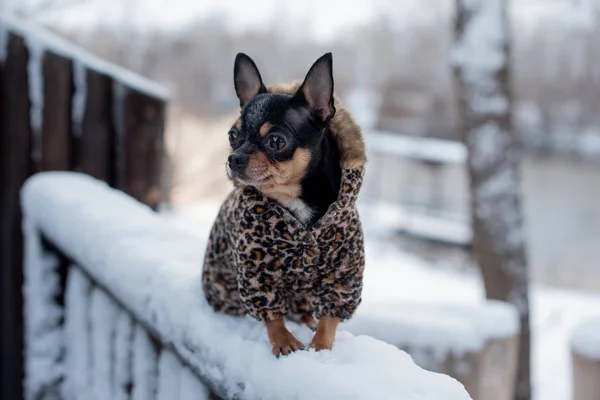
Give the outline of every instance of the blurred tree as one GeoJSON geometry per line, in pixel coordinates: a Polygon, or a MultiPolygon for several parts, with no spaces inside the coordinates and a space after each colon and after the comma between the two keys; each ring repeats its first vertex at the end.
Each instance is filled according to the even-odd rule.
{"type": "Polygon", "coordinates": [[[471,199],[474,253],[482,272],[487,298],[506,301],[514,305],[519,312],[521,325],[520,342],[520,351],[514,399],[525,400],[531,399],[530,368],[530,315],[527,265],[519,195],[519,178],[514,136],[511,127],[511,94],[509,88],[509,49],[508,0],[457,0],[456,31],[456,41],[454,50],[455,74],[458,92],[462,137],[468,149],[468,168],[471,184],[471,199]]]}

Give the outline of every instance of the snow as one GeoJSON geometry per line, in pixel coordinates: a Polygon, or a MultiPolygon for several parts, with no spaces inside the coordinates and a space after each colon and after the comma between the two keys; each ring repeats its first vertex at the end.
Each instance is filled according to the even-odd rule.
{"type": "Polygon", "coordinates": [[[425,161],[452,164],[460,164],[465,162],[467,154],[464,145],[456,141],[408,136],[384,131],[372,131],[370,130],[365,132],[364,136],[368,152],[381,152],[387,154],[393,154],[401,156],[425,161]]]}
{"type": "Polygon", "coordinates": [[[59,36],[39,27],[10,15],[0,15],[0,30],[8,30],[24,37],[30,49],[41,52],[48,49],[57,54],[72,59],[76,59],[84,64],[89,68],[112,77],[126,86],[130,87],[154,97],[166,100],[169,96],[168,91],[162,85],[140,76],[124,68],[117,66],[99,58],[67,41],[59,36]]]}
{"type": "Polygon", "coordinates": [[[471,15],[462,35],[453,51],[453,62],[461,67],[461,75],[469,90],[465,93],[467,97],[466,103],[472,113],[484,115],[502,115],[508,110],[508,101],[496,84],[496,74],[507,64],[504,49],[508,41],[508,33],[504,20],[505,16],[503,10],[505,6],[504,0],[463,0],[459,3],[471,15]]]}
{"type": "MultiPolygon", "coordinates": [[[[66,351],[65,370],[66,380],[64,390],[66,399],[75,399],[88,393],[92,383],[92,375],[88,373],[91,362],[90,351],[91,347],[89,335],[85,334],[89,329],[87,315],[89,307],[89,294],[91,290],[91,284],[85,275],[77,268],[70,268],[66,286],[65,301],[67,305],[65,319],[65,341],[66,351]]],[[[26,239],[31,240],[32,236],[28,235],[26,239]]]]}
{"type": "Polygon", "coordinates": [[[133,334],[134,323],[131,317],[126,311],[120,310],[116,318],[115,349],[114,380],[113,379],[112,399],[117,400],[127,400],[130,398],[126,387],[131,383],[132,377],[132,367],[131,362],[133,334]]]}
{"type": "Polygon", "coordinates": [[[506,139],[507,137],[500,126],[494,121],[487,121],[484,125],[480,126],[477,135],[468,135],[469,143],[472,149],[470,161],[477,170],[481,170],[490,166],[490,162],[494,162],[496,159],[495,155],[497,154],[498,150],[506,148],[506,139]]]}
{"type": "Polygon", "coordinates": [[[30,126],[32,130],[32,145],[31,156],[33,161],[40,161],[42,156],[42,132],[41,132],[43,120],[44,96],[44,80],[43,65],[45,49],[40,44],[37,39],[31,36],[26,36],[26,42],[29,53],[28,63],[27,67],[28,75],[30,110],[30,126]]]}
{"type": "Polygon", "coordinates": [[[132,400],[145,400],[153,398],[156,390],[156,386],[158,378],[158,364],[157,355],[150,338],[145,329],[141,325],[136,325],[134,329],[133,350],[133,380],[134,384],[132,394],[132,400]]]}
{"type": "MultiPolygon", "coordinates": [[[[417,367],[409,356],[395,347],[367,336],[356,336],[341,330],[333,350],[321,352],[304,351],[279,359],[272,357],[264,326],[248,318],[237,318],[214,314],[202,295],[201,274],[205,241],[183,229],[122,193],[111,189],[106,185],[81,174],[64,172],[45,172],[34,176],[27,181],[21,193],[25,216],[103,287],[109,288],[117,300],[131,310],[140,322],[153,328],[164,344],[170,347],[204,379],[211,382],[214,390],[228,397],[251,398],[296,398],[300,399],[361,398],[393,399],[402,398],[448,400],[469,398],[463,386],[448,376],[432,373],[417,367]]],[[[135,327],[133,372],[136,382],[155,373],[159,365],[147,336],[140,327],[135,327]]],[[[308,328],[290,324],[290,330],[307,345],[312,335],[308,328]]],[[[133,398],[142,397],[135,392],[133,398]]]]}
{"type": "Polygon", "coordinates": [[[114,354],[112,350],[112,343],[116,320],[117,308],[113,301],[100,289],[96,288],[91,293],[89,313],[92,355],[92,368],[91,373],[93,377],[92,386],[95,399],[106,399],[111,398],[111,393],[113,385],[112,366],[114,362],[114,354]]]}
{"type": "Polygon", "coordinates": [[[174,353],[168,350],[162,351],[159,359],[158,372],[157,395],[157,400],[168,400],[179,399],[180,387],[179,378],[182,372],[182,366],[179,360],[174,353]]]}
{"type": "Polygon", "coordinates": [[[77,136],[81,136],[82,132],[82,123],[85,115],[87,94],[87,69],[83,63],[79,60],[74,60],[73,65],[73,73],[75,90],[73,95],[72,102],[73,135],[77,136]]]}
{"type": "Polygon", "coordinates": [[[56,271],[59,261],[56,256],[45,251],[40,237],[35,235],[36,227],[30,219],[24,218],[23,228],[25,234],[32,238],[25,243],[24,274],[25,283],[23,288],[24,300],[25,350],[26,360],[25,364],[26,378],[24,384],[26,399],[34,398],[41,387],[57,387],[63,372],[63,367],[60,361],[62,356],[63,334],[61,323],[63,316],[63,309],[56,304],[55,298],[61,292],[60,277],[56,271]]]}
{"type": "MultiPolygon", "coordinates": [[[[180,379],[180,391],[179,400],[209,400],[209,391],[207,387],[201,383],[197,377],[187,368],[183,368],[181,372],[180,379]]],[[[169,398],[172,399],[173,397],[169,398]]]]}
{"type": "Polygon", "coordinates": [[[598,318],[586,320],[581,323],[572,331],[571,344],[574,352],[586,358],[600,361],[600,317],[598,318]]]}

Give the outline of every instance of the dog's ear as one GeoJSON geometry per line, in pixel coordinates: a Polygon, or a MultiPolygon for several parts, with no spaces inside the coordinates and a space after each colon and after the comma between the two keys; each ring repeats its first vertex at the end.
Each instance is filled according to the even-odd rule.
{"type": "Polygon", "coordinates": [[[243,107],[258,94],[268,92],[262,81],[260,73],[255,63],[250,57],[243,53],[237,53],[234,64],[234,85],[237,96],[240,102],[240,107],[243,107]]]}
{"type": "Polygon", "coordinates": [[[319,118],[324,122],[328,121],[335,114],[334,99],[333,95],[334,91],[333,69],[332,62],[332,53],[329,52],[318,59],[312,66],[306,76],[304,81],[298,90],[294,97],[306,103],[319,118]]]}

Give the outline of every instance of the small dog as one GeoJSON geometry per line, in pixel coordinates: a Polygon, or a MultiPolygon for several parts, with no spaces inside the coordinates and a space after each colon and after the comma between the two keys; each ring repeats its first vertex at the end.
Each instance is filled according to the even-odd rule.
{"type": "Polygon", "coordinates": [[[316,331],[309,347],[318,351],[332,348],[338,323],[351,317],[361,302],[364,255],[363,234],[355,202],[361,186],[366,162],[364,143],[360,129],[334,93],[331,53],[327,53],[314,63],[303,81],[265,86],[255,62],[245,54],[239,53],[234,62],[234,86],[242,111],[228,133],[231,151],[227,161],[227,174],[236,187],[222,205],[211,231],[203,267],[203,289],[208,302],[216,311],[234,315],[247,314],[265,323],[274,356],[285,355],[305,347],[286,329],[284,317],[306,324],[316,331]]]}

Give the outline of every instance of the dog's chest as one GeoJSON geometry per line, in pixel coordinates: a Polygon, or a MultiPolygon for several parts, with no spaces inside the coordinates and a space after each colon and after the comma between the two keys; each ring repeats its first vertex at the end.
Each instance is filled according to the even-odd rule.
{"type": "Polygon", "coordinates": [[[300,199],[294,199],[292,200],[280,200],[281,204],[289,210],[303,223],[309,222],[314,215],[316,210],[313,209],[300,199]]]}

